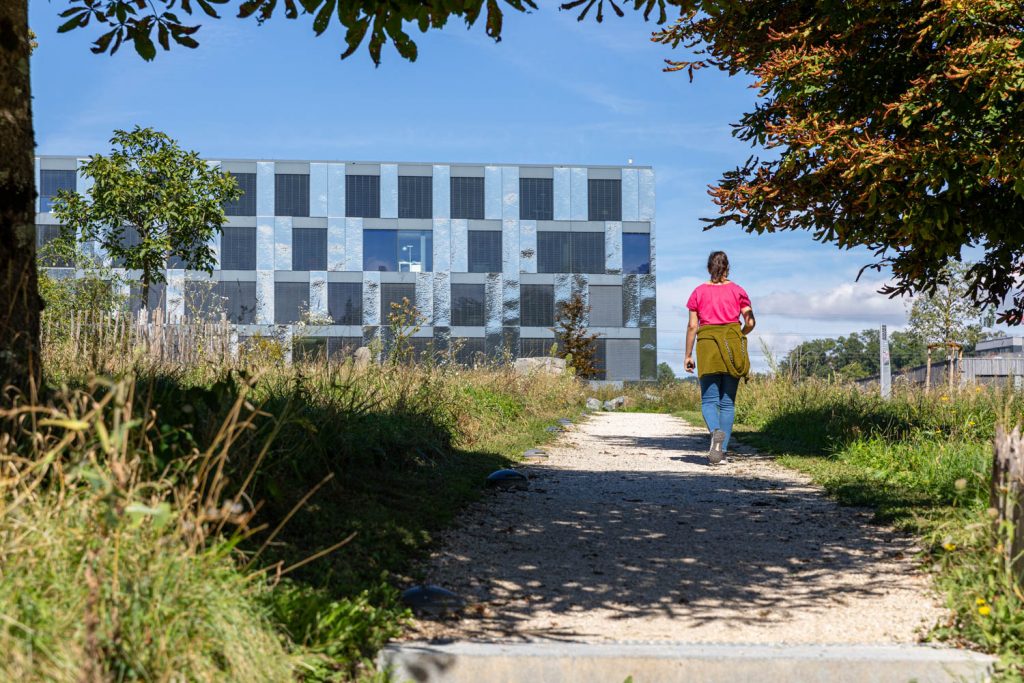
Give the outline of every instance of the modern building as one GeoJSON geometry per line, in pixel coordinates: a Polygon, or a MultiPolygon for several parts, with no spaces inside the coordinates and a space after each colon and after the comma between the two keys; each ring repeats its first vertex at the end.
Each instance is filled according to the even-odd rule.
{"type": "MultiPolygon", "coordinates": [[[[413,301],[425,321],[414,342],[418,348],[447,348],[454,338],[461,357],[505,353],[523,357],[547,355],[553,342],[557,306],[578,291],[590,305],[588,328],[599,335],[598,354],[602,380],[635,380],[656,378],[655,177],[650,167],[222,160],[215,162],[234,175],[245,194],[226,208],[229,220],[212,245],[220,267],[211,275],[169,267],[166,286],[151,289],[149,307],[163,305],[170,319],[191,313],[194,292],[213,290],[242,336],[286,332],[305,319],[317,321],[303,329],[303,348],[318,347],[332,353],[362,345],[386,329],[392,302],[413,301]]],[[[60,188],[87,193],[89,181],[78,174],[79,158],[46,156],[36,158],[38,198],[37,228],[40,245],[60,230],[50,210],[52,199],[60,188]]]]}

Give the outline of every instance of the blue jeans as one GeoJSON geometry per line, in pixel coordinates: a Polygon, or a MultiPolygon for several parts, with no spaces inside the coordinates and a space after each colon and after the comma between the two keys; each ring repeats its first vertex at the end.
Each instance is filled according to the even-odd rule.
{"type": "Polygon", "coordinates": [[[702,414],[710,432],[719,429],[723,431],[725,436],[722,446],[722,450],[727,450],[735,416],[735,399],[740,379],[725,373],[715,373],[701,376],[700,380],[702,408],[702,414]]]}

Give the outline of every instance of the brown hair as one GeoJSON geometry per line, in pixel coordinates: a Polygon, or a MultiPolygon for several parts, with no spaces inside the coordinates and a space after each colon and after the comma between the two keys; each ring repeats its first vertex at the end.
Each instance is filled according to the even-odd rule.
{"type": "Polygon", "coordinates": [[[729,262],[726,253],[722,251],[714,251],[708,256],[707,268],[711,278],[711,281],[716,283],[724,281],[727,277],[729,272],[729,262]]]}

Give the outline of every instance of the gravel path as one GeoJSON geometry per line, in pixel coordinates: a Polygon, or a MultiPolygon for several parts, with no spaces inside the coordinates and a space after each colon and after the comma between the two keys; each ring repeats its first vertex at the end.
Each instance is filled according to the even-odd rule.
{"type": "Polygon", "coordinates": [[[912,642],[943,614],[915,560],[913,539],[869,522],[870,513],[833,504],[803,476],[749,451],[715,469],[706,465],[707,432],[665,414],[602,413],[575,427],[550,449],[549,462],[524,467],[532,477],[529,491],[493,491],[471,507],[442,540],[427,569],[427,580],[464,595],[472,605],[461,618],[418,620],[408,637],[484,640],[663,641],[709,642],[876,643],[912,642]]]}

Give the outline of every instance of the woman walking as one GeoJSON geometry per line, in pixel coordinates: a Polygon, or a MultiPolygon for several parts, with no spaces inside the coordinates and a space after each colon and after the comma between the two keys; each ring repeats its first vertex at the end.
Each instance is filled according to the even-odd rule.
{"type": "Polygon", "coordinates": [[[735,413],[735,399],[740,379],[748,374],[750,368],[746,336],[754,329],[755,321],[749,297],[742,287],[729,280],[729,263],[727,255],[720,250],[709,254],[707,267],[711,280],[698,286],[688,299],[689,321],[687,326],[685,369],[690,372],[698,371],[702,403],[702,415],[712,436],[708,458],[711,466],[722,462],[728,449],[735,413]],[[693,352],[696,341],[697,361],[694,363],[693,352]],[[738,322],[742,316],[743,326],[738,322]]]}

